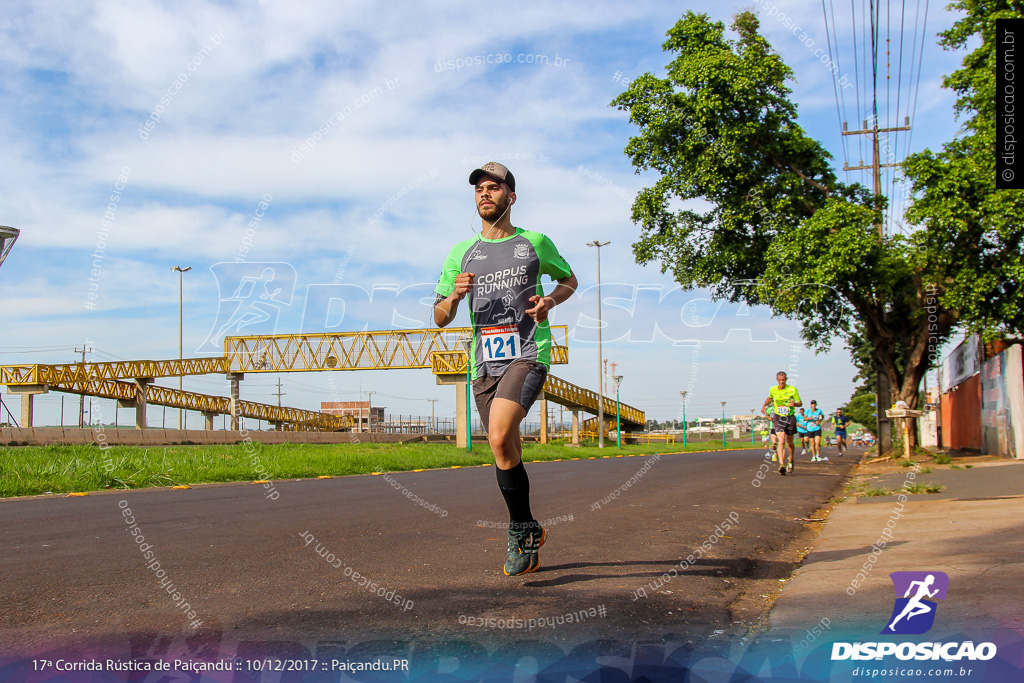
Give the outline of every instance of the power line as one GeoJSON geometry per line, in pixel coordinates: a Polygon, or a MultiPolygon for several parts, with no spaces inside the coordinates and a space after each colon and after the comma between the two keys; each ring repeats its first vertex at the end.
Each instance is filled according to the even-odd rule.
{"type": "MultiPolygon", "coordinates": [[[[902,83],[903,39],[905,28],[905,20],[906,0],[902,0],[901,4],[899,53],[897,71],[896,107],[897,121],[899,115],[902,96],[902,83]]],[[[891,177],[890,190],[889,194],[890,198],[894,197],[896,189],[896,180],[898,173],[894,171],[891,177]]],[[[893,146],[898,148],[899,141],[898,138],[899,133],[896,133],[896,138],[893,146]]],[[[901,217],[903,212],[903,206],[902,197],[899,204],[901,217]]],[[[895,224],[895,210],[893,213],[892,223],[895,224]]]]}
{"type": "MultiPolygon", "coordinates": [[[[843,91],[839,86],[840,75],[842,70],[839,58],[839,49],[838,36],[836,29],[835,12],[833,0],[829,0],[829,5],[832,9],[831,32],[830,30],[828,13],[825,6],[825,0],[822,0],[822,7],[825,24],[827,42],[831,63],[835,65],[835,71],[833,75],[833,86],[838,122],[841,129],[846,106],[843,91]],[[833,51],[833,36],[835,36],[835,48],[833,51]]],[[[849,162],[849,150],[846,138],[841,136],[844,160],[844,164],[849,162]]]]}
{"type": "MultiPolygon", "coordinates": [[[[913,102],[911,114],[912,118],[916,116],[916,108],[918,99],[924,48],[926,32],[926,26],[928,15],[930,0],[926,0],[925,5],[925,16],[922,24],[921,41],[921,45],[918,60],[918,72],[916,82],[913,91],[913,102]]],[[[911,133],[908,137],[908,152],[910,148],[910,139],[911,133]]],[[[920,7],[920,1],[917,6],[920,7]]]]}
{"type": "MultiPolygon", "coordinates": [[[[855,80],[856,106],[855,115],[857,119],[861,119],[861,106],[860,97],[861,87],[860,82],[859,45],[857,40],[856,15],[854,0],[851,0],[850,4],[851,10],[851,25],[853,33],[854,72],[855,80]]],[[[862,164],[864,156],[863,145],[863,140],[858,139],[859,160],[862,164]]],[[[860,178],[863,180],[863,171],[860,178]]]]}

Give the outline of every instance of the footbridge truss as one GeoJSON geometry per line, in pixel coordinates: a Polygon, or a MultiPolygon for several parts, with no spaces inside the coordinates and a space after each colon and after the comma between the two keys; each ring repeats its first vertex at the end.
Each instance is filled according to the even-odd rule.
{"type": "MultiPolygon", "coordinates": [[[[209,429],[214,415],[232,415],[232,429],[237,429],[238,416],[265,420],[290,430],[340,430],[353,428],[352,417],[241,400],[238,396],[240,382],[246,373],[346,370],[431,369],[442,383],[454,383],[465,377],[467,359],[465,344],[471,336],[471,328],[447,328],[280,335],[231,336],[225,338],[223,357],[84,363],[15,365],[0,366],[0,382],[11,392],[23,394],[22,423],[31,427],[31,396],[50,390],[108,398],[136,408],[136,426],[146,428],[145,406],[162,405],[203,412],[209,429]],[[215,396],[163,387],[152,383],[159,378],[223,373],[231,382],[231,397],[215,396]]],[[[606,415],[614,415],[615,401],[550,375],[544,388],[545,397],[570,409],[596,413],[601,400],[606,415]]],[[[567,326],[552,326],[551,363],[568,363],[567,326]]],[[[625,424],[644,426],[644,412],[620,403],[620,415],[625,424]]]]}
{"type": "MultiPolygon", "coordinates": [[[[290,430],[337,431],[351,428],[355,420],[349,416],[336,416],[319,412],[181,390],[152,384],[153,378],[222,373],[226,359],[221,358],[197,359],[44,365],[0,366],[0,384],[6,385],[11,393],[21,393],[24,399],[51,390],[68,393],[115,399],[123,406],[135,407],[137,411],[136,426],[145,428],[145,406],[159,405],[201,412],[207,418],[207,429],[212,429],[213,416],[231,414],[234,429],[237,416],[264,420],[290,430]]],[[[23,410],[23,423],[31,427],[31,410],[23,410]]]]}
{"type": "MultiPolygon", "coordinates": [[[[549,374],[543,388],[544,398],[573,410],[582,410],[596,415],[601,407],[606,418],[614,422],[616,411],[616,400],[607,397],[603,397],[597,392],[586,389],[560,378],[549,374]]],[[[435,352],[433,356],[433,370],[436,375],[450,377],[466,376],[467,355],[462,351],[435,352]]],[[[643,428],[646,422],[645,413],[638,408],[619,402],[619,412],[623,427],[643,428]]],[[[596,425],[597,417],[593,418],[596,425]]]]}

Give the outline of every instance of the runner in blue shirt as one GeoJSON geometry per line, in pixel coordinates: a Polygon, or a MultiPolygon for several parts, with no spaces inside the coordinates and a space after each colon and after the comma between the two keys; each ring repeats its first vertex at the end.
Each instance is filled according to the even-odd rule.
{"type": "Polygon", "coordinates": [[[798,408],[796,415],[796,425],[797,435],[800,439],[802,448],[801,452],[801,456],[806,455],[808,443],[808,422],[803,408],[798,408]]]}
{"type": "Polygon", "coordinates": [[[810,401],[810,409],[805,412],[808,427],[807,436],[811,446],[812,454],[811,462],[822,462],[830,460],[821,455],[821,439],[822,431],[821,424],[824,420],[824,413],[818,408],[816,400],[810,401]]]}

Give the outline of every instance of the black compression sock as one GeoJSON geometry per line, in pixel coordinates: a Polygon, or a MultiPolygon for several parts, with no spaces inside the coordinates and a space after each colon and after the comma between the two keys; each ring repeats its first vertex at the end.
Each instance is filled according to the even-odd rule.
{"type": "Polygon", "coordinates": [[[530,505],[530,494],[529,479],[523,463],[521,461],[517,466],[505,471],[496,467],[496,474],[499,488],[505,500],[509,512],[511,528],[516,529],[527,528],[535,524],[530,505]]]}

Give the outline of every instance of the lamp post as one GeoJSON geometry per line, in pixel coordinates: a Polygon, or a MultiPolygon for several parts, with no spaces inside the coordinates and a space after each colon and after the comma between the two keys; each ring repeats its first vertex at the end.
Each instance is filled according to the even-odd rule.
{"type": "MultiPolygon", "coordinates": [[[[181,267],[177,265],[171,267],[171,270],[178,272],[179,276],[179,362],[183,357],[183,273],[191,270],[191,266],[181,267]]],[[[183,409],[179,408],[178,425],[178,429],[182,430],[182,419],[183,409]]],[[[182,391],[182,377],[179,373],[179,392],[182,391]]]]}
{"type": "Polygon", "coordinates": [[[725,427],[724,408],[726,404],[726,401],[721,401],[722,411],[722,445],[724,449],[726,444],[725,435],[725,427]]]}
{"type": "Polygon", "coordinates": [[[466,423],[467,445],[467,452],[472,452],[472,439],[471,382],[472,360],[472,337],[461,341],[466,354],[466,423]]]}
{"type": "Polygon", "coordinates": [[[604,442],[603,434],[604,426],[604,397],[602,388],[604,383],[602,336],[601,289],[600,260],[600,248],[609,244],[609,241],[602,242],[595,240],[586,244],[597,248],[597,279],[598,301],[598,355],[599,375],[598,392],[599,396],[598,401],[598,444],[599,448],[604,448],[604,442]]]}
{"type": "Polygon", "coordinates": [[[682,402],[683,428],[683,446],[685,451],[687,444],[687,423],[685,409],[685,403],[688,392],[686,391],[680,391],[682,402]]]}
{"type": "Polygon", "coordinates": [[[20,234],[20,230],[9,226],[0,226],[0,264],[2,264],[10,251],[20,234]]]}
{"type": "Polygon", "coordinates": [[[753,447],[755,445],[754,430],[754,421],[755,409],[750,409],[751,417],[750,423],[751,435],[751,441],[753,447]]]}
{"type": "Polygon", "coordinates": [[[620,410],[620,402],[619,398],[620,384],[623,377],[622,375],[614,375],[613,379],[615,383],[616,397],[616,412],[617,442],[617,446],[621,451],[622,442],[621,433],[620,410]]]}

